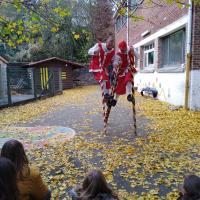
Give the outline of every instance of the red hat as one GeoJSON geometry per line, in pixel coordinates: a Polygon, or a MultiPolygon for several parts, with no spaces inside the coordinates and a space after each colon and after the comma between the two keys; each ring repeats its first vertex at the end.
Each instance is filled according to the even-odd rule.
{"type": "Polygon", "coordinates": [[[127,44],[123,39],[119,44],[118,46],[120,50],[127,50],[127,44]]]}

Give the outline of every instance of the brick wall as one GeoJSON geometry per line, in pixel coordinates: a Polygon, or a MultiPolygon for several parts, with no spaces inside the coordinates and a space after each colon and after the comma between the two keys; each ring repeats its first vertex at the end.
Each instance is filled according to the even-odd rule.
{"type": "MultiPolygon", "coordinates": [[[[182,8],[178,8],[176,4],[169,5],[164,1],[157,0],[153,1],[161,5],[157,5],[151,4],[152,5],[147,4],[147,0],[145,0],[143,4],[142,5],[138,7],[134,14],[138,16],[143,16],[145,20],[142,20],[135,22],[131,19],[129,21],[129,28],[130,26],[129,33],[129,44],[134,44],[138,42],[143,39],[145,39],[140,34],[148,30],[149,30],[151,35],[156,32],[160,29],[170,24],[187,14],[188,9],[184,7],[182,8]]],[[[116,46],[121,39],[122,39],[126,40],[127,36],[127,32],[126,34],[127,29],[126,24],[121,30],[115,33],[116,41],[116,46]]]]}
{"type": "Polygon", "coordinates": [[[193,31],[192,35],[193,33],[192,42],[192,69],[200,69],[200,5],[196,6],[195,6],[193,10],[193,25],[192,29],[193,31]]]}
{"type": "Polygon", "coordinates": [[[128,23],[124,24],[122,28],[121,28],[117,33],[115,29],[115,48],[118,49],[118,45],[119,41],[124,40],[128,39],[127,38],[127,24],[128,23]]]}

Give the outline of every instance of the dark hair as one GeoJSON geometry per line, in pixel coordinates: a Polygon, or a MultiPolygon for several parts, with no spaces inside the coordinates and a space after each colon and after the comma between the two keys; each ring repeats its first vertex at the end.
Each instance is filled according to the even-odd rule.
{"type": "Polygon", "coordinates": [[[91,170],[93,171],[89,172],[85,179],[84,178],[82,185],[80,186],[81,187],[74,190],[76,191],[78,198],[76,199],[81,200],[86,200],[101,199],[99,196],[99,194],[105,194],[116,199],[118,199],[117,195],[115,195],[109,187],[103,174],[100,170],[91,170]]]}
{"type": "Polygon", "coordinates": [[[0,158],[0,199],[3,200],[16,200],[18,196],[18,191],[16,181],[16,176],[17,176],[15,167],[13,163],[8,159],[1,157],[0,158]]]}
{"type": "Polygon", "coordinates": [[[199,177],[195,175],[190,175],[186,177],[184,181],[183,190],[184,188],[183,200],[196,200],[200,199],[200,177],[199,177]]]}
{"type": "Polygon", "coordinates": [[[23,171],[26,170],[27,170],[28,175],[30,172],[29,165],[28,167],[29,162],[25,153],[22,143],[16,140],[8,140],[3,146],[1,152],[1,156],[5,157],[11,160],[14,164],[16,168],[18,176],[22,180],[24,177],[23,171]]]}

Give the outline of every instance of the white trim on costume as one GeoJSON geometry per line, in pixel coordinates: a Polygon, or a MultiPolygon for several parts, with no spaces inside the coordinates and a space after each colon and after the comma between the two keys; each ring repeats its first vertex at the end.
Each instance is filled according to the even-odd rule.
{"type": "Polygon", "coordinates": [[[89,72],[100,72],[102,70],[98,69],[93,69],[95,70],[91,69],[90,68],[89,72]]]}

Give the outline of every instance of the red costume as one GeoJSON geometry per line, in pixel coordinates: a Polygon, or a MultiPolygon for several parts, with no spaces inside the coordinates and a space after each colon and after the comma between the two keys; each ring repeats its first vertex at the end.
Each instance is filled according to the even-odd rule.
{"type": "Polygon", "coordinates": [[[127,45],[125,41],[123,41],[119,43],[119,47],[121,51],[119,51],[116,55],[116,56],[118,60],[119,71],[118,75],[117,80],[116,94],[118,95],[122,95],[126,94],[126,85],[128,82],[132,83],[133,79],[133,73],[137,72],[135,71],[137,70],[133,67],[134,63],[134,50],[133,52],[129,50],[128,52],[127,49],[127,45]],[[122,53],[122,51],[124,52],[125,50],[125,53],[122,53]]]}
{"type": "MultiPolygon", "coordinates": [[[[108,70],[108,66],[111,65],[113,58],[115,54],[115,53],[114,49],[113,49],[109,51],[105,51],[105,47],[103,49],[103,43],[99,42],[98,45],[99,54],[97,55],[92,55],[92,59],[90,63],[89,70],[89,71],[94,73],[94,76],[96,80],[100,82],[101,80],[107,81],[107,85],[108,89],[110,87],[109,80],[108,70]]],[[[105,42],[104,45],[105,46],[105,42]]],[[[94,46],[93,48],[95,48],[94,46]]]]}

